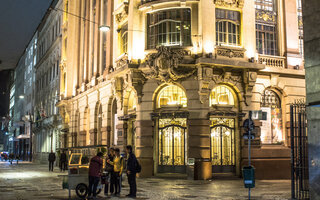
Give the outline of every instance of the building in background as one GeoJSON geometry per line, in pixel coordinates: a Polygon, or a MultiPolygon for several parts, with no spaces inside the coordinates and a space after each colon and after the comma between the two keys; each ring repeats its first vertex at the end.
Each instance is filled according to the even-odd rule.
{"type": "MultiPolygon", "coordinates": [[[[35,66],[35,90],[34,99],[35,97],[34,110],[35,123],[33,126],[34,133],[33,142],[33,159],[37,162],[47,162],[48,154],[51,150],[55,152],[58,147],[59,149],[59,138],[60,132],[58,108],[55,105],[59,99],[60,83],[60,70],[59,66],[61,55],[61,27],[62,13],[49,8],[38,28],[37,49],[37,62],[35,66]]],[[[62,9],[62,0],[54,0],[49,7],[62,9]]]]}

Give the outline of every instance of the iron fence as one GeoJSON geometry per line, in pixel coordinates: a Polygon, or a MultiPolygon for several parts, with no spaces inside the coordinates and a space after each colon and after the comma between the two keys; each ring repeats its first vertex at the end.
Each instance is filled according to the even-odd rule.
{"type": "Polygon", "coordinates": [[[308,145],[307,128],[306,107],[304,102],[300,101],[296,101],[295,103],[290,106],[290,127],[291,161],[291,189],[292,199],[309,199],[309,182],[308,159],[308,145]]]}

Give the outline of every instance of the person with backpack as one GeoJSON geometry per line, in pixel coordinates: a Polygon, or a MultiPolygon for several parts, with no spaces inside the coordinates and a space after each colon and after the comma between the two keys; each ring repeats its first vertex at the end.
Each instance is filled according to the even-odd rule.
{"type": "Polygon", "coordinates": [[[128,156],[127,165],[127,171],[128,181],[130,188],[130,192],[127,196],[126,194],[127,197],[136,198],[136,193],[137,189],[136,182],[136,173],[140,173],[141,171],[141,167],[136,157],[132,151],[132,147],[133,146],[130,145],[126,146],[126,151],[128,156]]]}

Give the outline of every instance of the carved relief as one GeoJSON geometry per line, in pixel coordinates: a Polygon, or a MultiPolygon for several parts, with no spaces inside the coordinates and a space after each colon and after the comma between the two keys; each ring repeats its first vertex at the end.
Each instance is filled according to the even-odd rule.
{"type": "Polygon", "coordinates": [[[221,6],[231,8],[243,8],[244,2],[244,0],[214,0],[215,5],[217,6],[221,6]]]}
{"type": "Polygon", "coordinates": [[[265,22],[275,22],[276,18],[275,20],[275,16],[274,13],[270,12],[262,11],[258,12],[256,14],[256,19],[259,20],[263,20],[265,22]]]}
{"type": "Polygon", "coordinates": [[[136,69],[133,69],[131,74],[130,75],[132,85],[136,91],[137,93],[138,103],[141,103],[142,95],[143,86],[146,81],[146,80],[141,71],[136,69]]]}
{"type": "Polygon", "coordinates": [[[244,58],[244,54],[245,50],[243,49],[235,49],[224,47],[217,47],[216,50],[216,55],[221,56],[232,58],[244,58]]]}
{"type": "Polygon", "coordinates": [[[243,85],[244,91],[244,96],[245,102],[247,106],[250,104],[252,96],[252,91],[256,81],[257,77],[257,72],[244,71],[243,74],[243,80],[244,87],[243,85]]]}
{"type": "Polygon", "coordinates": [[[127,19],[128,15],[128,3],[124,2],[122,6],[117,9],[117,11],[115,11],[115,18],[117,23],[120,24],[126,19],[127,19]]]}
{"type": "Polygon", "coordinates": [[[116,70],[120,68],[125,67],[127,64],[128,66],[129,61],[128,59],[128,55],[126,54],[125,53],[122,57],[115,61],[116,63],[116,70]]]}
{"type": "Polygon", "coordinates": [[[151,79],[149,78],[154,78],[164,82],[171,82],[175,81],[179,79],[186,78],[192,75],[196,70],[195,68],[187,67],[179,67],[179,65],[183,63],[184,57],[184,56],[188,55],[188,51],[181,49],[176,49],[174,50],[169,47],[166,47],[162,46],[156,49],[159,51],[156,53],[151,54],[147,55],[145,64],[151,71],[150,73],[146,73],[144,74],[146,78],[151,79]]]}

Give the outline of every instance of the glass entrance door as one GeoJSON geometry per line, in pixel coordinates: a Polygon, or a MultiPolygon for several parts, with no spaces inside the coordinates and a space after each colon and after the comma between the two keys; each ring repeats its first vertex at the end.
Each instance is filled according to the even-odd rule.
{"type": "Polygon", "coordinates": [[[160,119],[159,128],[159,158],[158,172],[168,172],[185,173],[185,165],[186,155],[185,151],[186,137],[186,131],[185,122],[178,120],[167,121],[166,119],[160,119]]]}
{"type": "Polygon", "coordinates": [[[234,119],[213,118],[215,119],[212,119],[211,134],[211,159],[213,167],[213,172],[234,172],[235,166],[235,155],[234,124],[234,119]]]}

